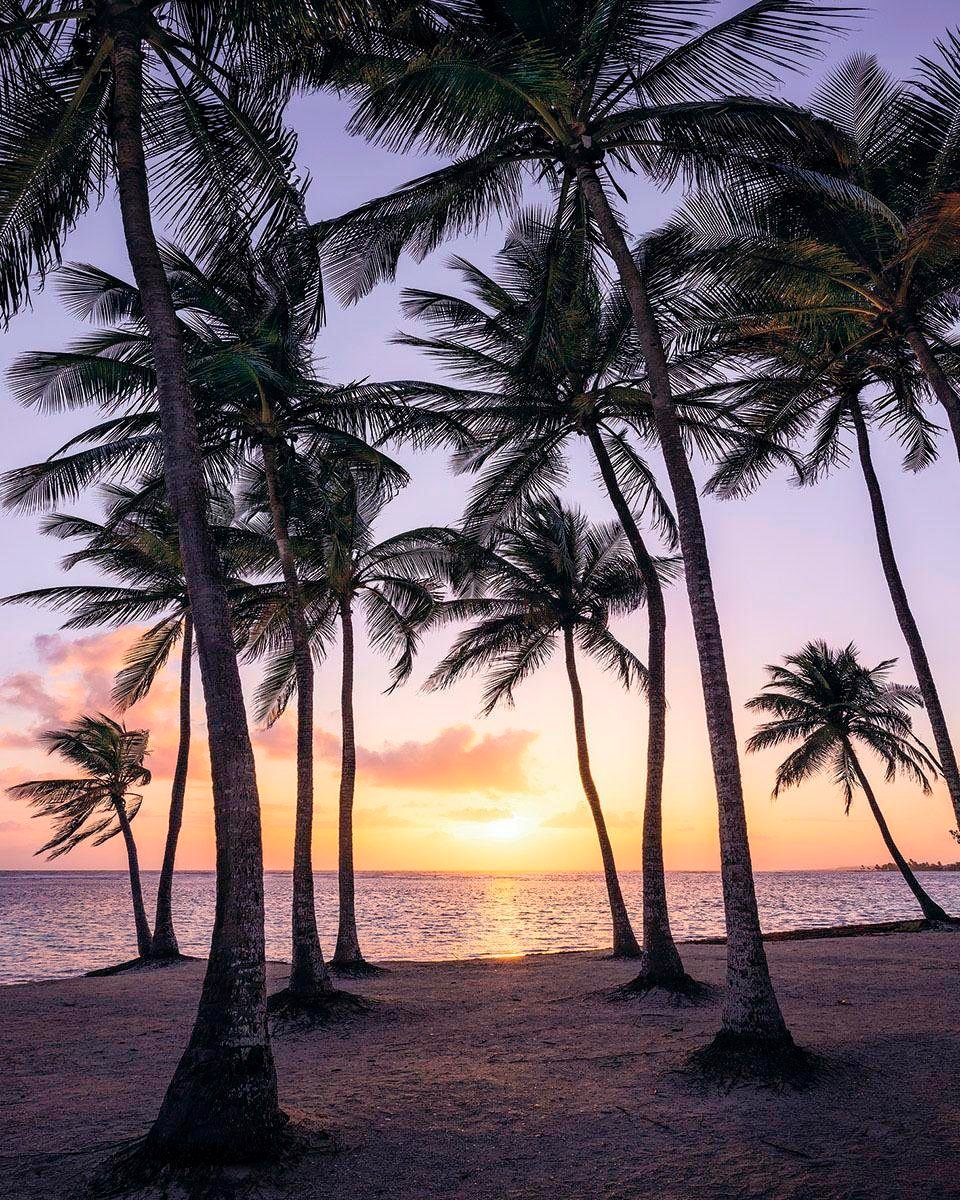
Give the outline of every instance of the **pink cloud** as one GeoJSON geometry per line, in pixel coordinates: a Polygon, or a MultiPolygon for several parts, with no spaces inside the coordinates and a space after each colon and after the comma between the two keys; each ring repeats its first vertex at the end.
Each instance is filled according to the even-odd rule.
{"type": "Polygon", "coordinates": [[[428,741],[408,741],[376,750],[361,748],[358,753],[358,766],[364,777],[381,786],[444,792],[471,792],[494,793],[528,791],[530,786],[526,771],[526,754],[538,734],[527,730],[513,730],[478,737],[469,725],[447,727],[428,741]]]}

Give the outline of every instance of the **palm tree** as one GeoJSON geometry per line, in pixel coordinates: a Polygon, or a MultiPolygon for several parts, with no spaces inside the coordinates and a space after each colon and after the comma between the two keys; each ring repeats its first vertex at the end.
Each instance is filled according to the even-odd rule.
{"type": "MultiPolygon", "coordinates": [[[[492,276],[462,258],[452,261],[463,281],[466,297],[409,288],[404,292],[404,311],[428,325],[429,336],[402,336],[400,343],[421,349],[440,363],[461,385],[405,383],[411,401],[452,412],[469,430],[477,446],[458,459],[459,468],[482,473],[471,495],[466,520],[468,530],[507,520],[566,475],[566,453],[571,444],[585,439],[627,538],[644,581],[648,626],[646,697],[648,704],[647,761],[643,832],[643,966],[634,986],[691,990],[669,923],[662,849],[662,791],[666,737],[666,611],[661,580],[634,511],[634,504],[671,548],[676,545],[676,526],[651,469],[630,442],[629,429],[648,439],[653,433],[642,359],[623,291],[606,292],[583,236],[583,228],[558,228],[545,214],[530,209],[513,224],[492,276]]],[[[687,435],[719,452],[720,411],[714,404],[680,404],[687,435]]]]}
{"type": "Polygon", "coordinates": [[[666,182],[684,172],[715,181],[761,160],[781,160],[810,122],[794,109],[728,94],[771,82],[773,69],[800,62],[832,37],[844,10],[806,0],[761,0],[709,28],[698,26],[690,10],[643,0],[614,5],[555,0],[533,7],[519,0],[469,1],[404,25],[379,73],[369,70],[353,85],[360,96],[352,130],[396,149],[418,148],[458,157],[455,162],[353,212],[329,227],[331,271],[344,296],[357,295],[394,271],[404,247],[425,255],[446,237],[474,228],[491,212],[516,212],[527,174],[557,187],[559,210],[577,190],[594,223],[594,235],[612,259],[628,302],[647,370],[653,421],[673,490],[704,691],[718,800],[728,960],[723,1029],[726,1050],[742,1049],[745,1064],[792,1046],[769,976],[756,905],[733,712],[699,499],[671,390],[667,356],[643,272],[600,177],[620,168],[666,182]]]}
{"type": "MultiPolygon", "coordinates": [[[[614,957],[639,958],[641,953],[622,894],[611,843],[591,767],[576,652],[578,648],[608,670],[615,671],[624,687],[646,686],[647,668],[610,632],[609,618],[633,613],[646,599],[645,577],[634,562],[624,532],[615,524],[591,525],[582,512],[564,507],[557,495],[549,495],[528,505],[515,527],[503,526],[492,531],[492,550],[475,549],[473,573],[484,594],[448,601],[439,612],[448,620],[473,620],[429,677],[427,688],[446,688],[462,677],[483,670],[487,675],[482,711],[486,716],[502,701],[512,705],[514,689],[548,659],[559,642],[562,646],[572,702],[575,739],[581,783],[596,828],[612,920],[614,957]]],[[[660,563],[654,569],[669,571],[671,564],[660,563]]]]}
{"type": "Polygon", "coordinates": [[[782,665],[767,666],[768,684],[746,704],[750,710],[771,716],[748,741],[747,751],[755,752],[793,742],[800,743],[779,766],[773,796],[789,787],[796,786],[825,769],[842,790],[848,813],[857,789],[862,789],[888,851],[920,905],[926,921],[949,921],[943,909],[926,893],[896,845],[854,746],[864,745],[881,760],[888,782],[903,774],[930,793],[930,777],[936,775],[937,763],[913,732],[908,708],[923,704],[918,689],[887,681],[895,659],[887,660],[870,669],[861,665],[854,644],[835,651],[821,641],[808,643],[798,654],[786,656],[782,665]]]}
{"type": "MultiPolygon", "coordinates": [[[[208,476],[223,481],[254,466],[264,484],[264,498],[288,596],[287,611],[297,671],[297,799],[293,871],[291,976],[283,1001],[288,1008],[323,1008],[330,1003],[334,988],[321,949],[315,911],[312,853],[313,803],[313,667],[299,581],[288,530],[290,495],[307,463],[351,461],[381,479],[386,494],[406,480],[406,473],[368,442],[403,441],[421,445],[458,436],[455,423],[427,410],[407,408],[390,388],[368,383],[331,386],[318,377],[312,348],[323,316],[323,291],[314,239],[298,228],[254,242],[230,241],[226,253],[214,253],[201,263],[174,246],[160,247],[182,331],[199,424],[201,453],[208,476]]],[[[61,290],[76,316],[111,320],[113,324],[65,351],[24,354],[14,366],[12,377],[20,399],[33,407],[91,404],[124,413],[86,430],[48,461],[11,472],[6,479],[6,501],[21,506],[35,504],[104,474],[123,474],[157,458],[155,384],[149,334],[142,322],[142,302],[136,287],[88,264],[60,271],[61,290]]]]}
{"type": "Polygon", "coordinates": [[[819,137],[795,168],[775,177],[770,185],[695,204],[690,232],[703,265],[780,296],[781,319],[800,325],[811,319],[847,319],[852,343],[893,356],[908,357],[945,410],[956,449],[960,455],[960,403],[953,338],[960,267],[957,239],[960,151],[955,138],[960,105],[960,36],[950,31],[937,44],[938,56],[920,58],[914,78],[906,83],[890,75],[873,56],[859,53],[837,66],[812,99],[812,110],[834,138],[819,137]]]}
{"type": "Polygon", "coordinates": [[[153,226],[152,199],[197,245],[221,244],[234,213],[239,225],[298,218],[301,197],[288,181],[292,140],[279,122],[286,80],[274,65],[286,57],[305,16],[302,5],[229,3],[203,9],[173,0],[61,9],[47,0],[4,0],[2,18],[5,137],[0,166],[0,306],[7,316],[25,300],[31,276],[58,260],[62,241],[88,206],[103,195],[111,172],[115,177],[126,247],[141,295],[154,353],[166,493],[178,527],[207,708],[217,835],[218,901],[207,974],[194,1030],[144,1147],[157,1159],[243,1157],[274,1146],[283,1129],[266,1021],[261,836],[256,781],[227,599],[206,517],[205,486],[181,336],[153,226]]]}
{"type": "MultiPolygon", "coordinates": [[[[390,691],[409,677],[421,630],[432,615],[452,534],[442,529],[413,530],[376,542],[372,527],[384,501],[381,489],[366,487],[369,477],[342,470],[332,474],[328,471],[291,498],[290,543],[299,574],[306,620],[314,654],[322,657],[339,630],[341,645],[341,711],[342,739],[338,834],[339,925],[332,966],[352,975],[375,971],[362,955],[357,927],[353,835],[353,815],[357,765],[354,693],[355,663],[355,608],[363,605],[370,645],[392,656],[390,691]]],[[[257,716],[269,725],[278,719],[299,685],[286,611],[290,594],[267,584],[249,618],[248,651],[251,657],[267,654],[271,658],[255,699],[257,716]]],[[[258,528],[258,516],[251,516],[251,527],[258,528]]],[[[272,565],[266,555],[260,566],[272,565]]]]}
{"type": "Polygon", "coordinates": [[[151,938],[142,892],[137,852],[131,824],[142,804],[142,794],[134,790],[150,783],[151,775],[144,765],[148,739],[147,730],[127,730],[123,725],[102,714],[81,716],[65,728],[43,732],[41,739],[49,753],[55,753],[84,774],[75,778],[46,779],[23,782],[7,789],[13,798],[26,800],[39,811],[34,815],[47,817],[54,821],[53,835],[36,853],[58,858],[89,838],[98,846],[122,833],[126,849],[139,957],[150,958],[151,938]]]}
{"type": "MultiPolygon", "coordinates": [[[[64,584],[22,592],[0,599],[3,604],[32,603],[70,614],[61,628],[72,629],[124,625],[149,619],[155,621],[128,650],[114,688],[113,701],[122,712],[146,696],[176,647],[180,645],[178,750],[172,783],[167,832],[158,885],[154,928],[150,943],[151,960],[176,960],[180,954],[173,921],[172,890],[178,839],[182,823],[191,739],[191,704],[192,620],[175,524],[169,511],[154,491],[114,486],[103,489],[109,512],[106,524],[75,515],[53,513],[42,521],[42,532],[62,540],[79,540],[84,544],[63,559],[66,570],[86,563],[123,584],[93,585],[64,584]]],[[[237,531],[232,528],[233,508],[229,495],[221,493],[211,498],[209,522],[222,561],[228,562],[237,531]]],[[[241,586],[234,579],[231,591],[241,586]]]]}
{"type": "Polygon", "coordinates": [[[748,328],[753,362],[742,378],[724,381],[721,389],[738,403],[740,416],[765,435],[751,444],[727,451],[710,485],[717,493],[727,496],[748,493],[783,454],[775,453],[785,444],[795,446],[799,482],[813,483],[850,460],[847,438],[852,432],[858,462],[870,503],[879,556],[894,610],[908,649],[934,737],[941,770],[960,826],[960,768],[934,676],[896,556],[882,489],[873,459],[870,430],[890,431],[906,449],[906,466],[919,471],[936,457],[938,429],[925,416],[921,401],[924,382],[913,360],[883,355],[880,348],[849,342],[850,332],[835,320],[812,318],[805,328],[791,328],[772,314],[770,304],[753,298],[740,308],[740,318],[748,328]],[[807,440],[811,443],[805,456],[801,453],[807,440]]]}

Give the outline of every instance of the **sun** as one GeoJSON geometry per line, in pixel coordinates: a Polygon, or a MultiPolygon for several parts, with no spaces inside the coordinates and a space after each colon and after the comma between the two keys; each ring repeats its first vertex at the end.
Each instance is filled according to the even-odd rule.
{"type": "Polygon", "coordinates": [[[491,841],[499,843],[510,843],[520,841],[535,828],[536,822],[531,818],[517,813],[487,821],[457,822],[456,832],[459,836],[476,841],[491,841]]]}

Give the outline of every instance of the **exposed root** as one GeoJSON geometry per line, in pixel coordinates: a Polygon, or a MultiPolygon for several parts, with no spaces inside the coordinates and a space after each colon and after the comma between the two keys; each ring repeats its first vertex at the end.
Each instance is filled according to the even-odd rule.
{"type": "Polygon", "coordinates": [[[606,995],[611,1002],[624,1002],[650,996],[655,993],[661,993],[673,1003],[679,1006],[695,1006],[712,1003],[718,994],[718,989],[707,983],[697,980],[685,973],[678,975],[661,975],[649,972],[642,972],[626,984],[619,986],[606,995]]]}
{"type": "Polygon", "coordinates": [[[738,1086],[755,1085],[777,1091],[805,1089],[813,1085],[822,1073],[825,1065],[823,1060],[798,1046],[789,1034],[779,1038],[767,1038],[722,1031],[708,1045],[692,1053],[687,1060],[687,1069],[703,1081],[716,1086],[727,1092],[738,1086]]]}
{"type": "Polygon", "coordinates": [[[106,977],[135,971],[161,969],[170,966],[189,961],[197,961],[191,956],[179,954],[175,956],[151,957],[144,958],[139,957],[106,967],[92,970],[85,973],[85,977],[106,977]]]}
{"type": "Polygon", "coordinates": [[[300,1163],[306,1155],[335,1153],[337,1148],[332,1138],[320,1129],[285,1124],[278,1131],[274,1144],[251,1161],[172,1161],[155,1153],[146,1140],[140,1140],[103,1163],[88,1183],[85,1194],[92,1200],[105,1200],[116,1197],[148,1196],[182,1200],[235,1200],[240,1195],[258,1195],[262,1184],[279,1183],[277,1176],[300,1163]]]}
{"type": "Polygon", "coordinates": [[[389,973],[387,969],[370,963],[363,959],[347,962],[337,962],[335,958],[328,964],[330,972],[338,977],[359,979],[364,978],[371,978],[389,973]]]}
{"type": "Polygon", "coordinates": [[[267,1011],[270,1018],[279,1022],[310,1026],[322,1026],[336,1023],[369,1013],[374,1006],[371,1001],[349,992],[336,989],[305,995],[292,991],[288,988],[267,997],[267,1011]]]}

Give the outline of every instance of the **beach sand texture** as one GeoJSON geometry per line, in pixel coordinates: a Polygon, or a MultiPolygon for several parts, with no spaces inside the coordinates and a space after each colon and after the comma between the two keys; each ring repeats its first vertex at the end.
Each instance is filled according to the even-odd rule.
{"type": "MultiPolygon", "coordinates": [[[[584,952],[509,960],[394,965],[389,974],[347,985],[377,1002],[373,1014],[330,1029],[280,1032],[274,1040],[284,1105],[295,1121],[332,1134],[331,1152],[312,1152],[295,1165],[233,1177],[228,1194],[242,1197],[402,1198],[652,1200],[818,1200],[936,1200],[960,1195],[960,938],[945,932],[770,943],[768,948],[779,995],[798,1041],[825,1057],[830,1067],[812,1090],[779,1094],[755,1089],[703,1090],[679,1071],[686,1056],[718,1027],[718,1007],[678,1008],[658,998],[610,1004],[604,993],[630,978],[631,966],[584,952]]],[[[112,1146],[143,1131],[156,1109],[191,1025],[204,964],[191,962],[160,970],[14,986],[0,989],[1,1197],[71,1197],[112,1146]]],[[[717,984],[722,979],[723,947],[697,944],[684,951],[691,972],[717,984]]],[[[271,983],[281,984],[285,967],[271,964],[271,983]]]]}

